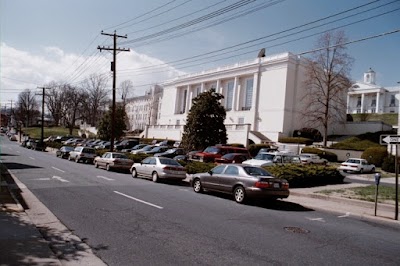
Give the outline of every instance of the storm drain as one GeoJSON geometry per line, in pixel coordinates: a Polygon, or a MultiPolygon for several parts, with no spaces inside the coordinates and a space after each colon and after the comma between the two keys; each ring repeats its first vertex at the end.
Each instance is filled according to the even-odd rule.
{"type": "Polygon", "coordinates": [[[309,233],[310,231],[306,229],[298,227],[284,227],[284,230],[289,232],[303,234],[309,233]]]}

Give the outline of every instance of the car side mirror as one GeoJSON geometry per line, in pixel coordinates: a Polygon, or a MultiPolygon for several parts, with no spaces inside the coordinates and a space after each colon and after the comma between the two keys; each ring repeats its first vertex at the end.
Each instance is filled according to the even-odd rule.
{"type": "Polygon", "coordinates": [[[207,172],[210,174],[211,176],[213,173],[211,170],[207,172]]]}

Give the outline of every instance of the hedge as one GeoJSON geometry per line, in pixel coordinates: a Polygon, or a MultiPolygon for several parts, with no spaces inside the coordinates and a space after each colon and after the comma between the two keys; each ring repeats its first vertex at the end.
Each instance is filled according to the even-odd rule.
{"type": "Polygon", "coordinates": [[[340,142],[332,144],[330,148],[339,149],[352,150],[363,151],[371,147],[380,147],[380,145],[379,144],[367,139],[361,139],[357,137],[350,137],[340,142]]]}
{"type": "Polygon", "coordinates": [[[283,143],[291,143],[300,144],[311,145],[313,142],[313,140],[307,138],[299,137],[280,137],[278,140],[278,142],[283,143]]]}
{"type": "Polygon", "coordinates": [[[395,173],[395,156],[391,155],[388,155],[390,156],[384,158],[382,165],[382,170],[387,171],[385,172],[395,173]]]}
{"type": "Polygon", "coordinates": [[[210,171],[210,170],[216,166],[216,164],[214,163],[206,163],[194,161],[189,161],[186,165],[185,167],[188,174],[203,173],[210,171]]]}
{"type": "Polygon", "coordinates": [[[386,146],[383,146],[379,147],[374,147],[368,148],[362,153],[361,158],[365,159],[370,163],[374,164],[376,166],[381,167],[384,160],[386,158],[388,154],[386,146]]]}
{"type": "Polygon", "coordinates": [[[287,164],[283,165],[276,165],[263,167],[274,176],[280,178],[285,178],[289,183],[290,187],[304,187],[317,186],[321,185],[343,183],[344,176],[338,171],[336,167],[331,166],[313,165],[291,164],[287,164]]]}

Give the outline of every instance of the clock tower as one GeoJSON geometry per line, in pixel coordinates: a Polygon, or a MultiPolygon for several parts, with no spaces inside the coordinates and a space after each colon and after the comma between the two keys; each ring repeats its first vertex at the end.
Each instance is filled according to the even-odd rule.
{"type": "Polygon", "coordinates": [[[375,85],[376,78],[376,74],[375,71],[371,70],[373,69],[371,68],[370,67],[368,71],[364,73],[364,83],[371,84],[375,85]]]}

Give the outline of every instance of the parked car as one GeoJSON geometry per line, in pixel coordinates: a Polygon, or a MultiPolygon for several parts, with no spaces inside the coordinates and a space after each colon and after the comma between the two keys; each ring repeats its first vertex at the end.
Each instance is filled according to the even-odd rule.
{"type": "Polygon", "coordinates": [[[149,151],[155,147],[154,145],[147,145],[141,149],[136,150],[132,150],[131,153],[132,154],[138,154],[143,153],[149,151]]]}
{"type": "Polygon", "coordinates": [[[273,164],[273,160],[275,156],[278,153],[270,152],[260,152],[252,159],[246,160],[241,163],[248,165],[263,167],[264,166],[274,165],[273,164]]]}
{"type": "Polygon", "coordinates": [[[129,153],[135,150],[138,150],[143,148],[149,144],[138,144],[134,146],[134,147],[126,149],[121,150],[121,152],[129,152],[129,153]]]}
{"type": "Polygon", "coordinates": [[[289,195],[289,183],[284,179],[276,178],[261,167],[239,164],[224,165],[215,166],[209,173],[201,173],[193,175],[191,182],[194,191],[197,193],[203,192],[205,190],[220,192],[233,195],[234,199],[237,203],[244,203],[248,198],[269,199],[287,198],[289,195]]]}
{"type": "Polygon", "coordinates": [[[65,159],[69,157],[69,153],[74,150],[74,147],[70,146],[63,146],[58,150],[56,152],[56,156],[65,159]]]}
{"type": "Polygon", "coordinates": [[[318,155],[309,153],[302,153],[298,156],[300,156],[301,163],[306,164],[327,164],[328,162],[327,160],[319,157],[318,155]]]}
{"type": "Polygon", "coordinates": [[[156,146],[154,147],[150,150],[149,151],[145,151],[143,152],[144,154],[153,155],[157,153],[161,153],[166,151],[171,148],[168,146],[156,146]]]}
{"type": "Polygon", "coordinates": [[[151,178],[153,182],[157,182],[161,179],[167,179],[182,180],[186,178],[186,169],[180,164],[176,161],[170,158],[162,157],[147,157],[140,163],[134,163],[131,168],[130,171],[133,177],[142,176],[147,178],[151,178]]]}
{"type": "Polygon", "coordinates": [[[300,156],[292,154],[287,153],[285,154],[280,154],[280,153],[274,156],[273,163],[276,164],[289,164],[287,163],[294,164],[300,164],[301,162],[300,156]]]}
{"type": "Polygon", "coordinates": [[[80,147],[76,147],[73,151],[72,150],[69,154],[68,160],[75,160],[75,162],[83,161],[87,163],[92,163],[95,157],[96,157],[95,150],[94,148],[79,146],[80,147]]]}
{"type": "Polygon", "coordinates": [[[172,148],[163,152],[154,154],[155,157],[161,157],[174,158],[176,156],[180,155],[184,155],[186,154],[184,150],[185,149],[179,148],[172,148]]]}
{"type": "Polygon", "coordinates": [[[122,141],[114,147],[116,151],[121,151],[123,149],[128,149],[133,147],[138,144],[139,144],[139,140],[137,139],[127,139],[122,141]]]}
{"type": "Polygon", "coordinates": [[[218,164],[224,164],[237,163],[241,163],[251,158],[250,155],[241,153],[230,153],[226,154],[220,158],[215,159],[215,162],[218,164]]]}
{"type": "Polygon", "coordinates": [[[344,172],[358,172],[361,174],[367,172],[375,172],[375,165],[369,163],[367,160],[359,158],[350,158],[343,162],[338,169],[344,172]]]}
{"type": "Polygon", "coordinates": [[[40,140],[35,140],[31,142],[30,143],[30,148],[34,150],[36,150],[45,151],[47,146],[45,142],[43,142],[40,140]]]}
{"type": "Polygon", "coordinates": [[[248,150],[245,148],[230,146],[217,145],[215,146],[211,146],[207,147],[204,151],[200,152],[197,153],[191,156],[191,160],[195,161],[206,162],[214,162],[216,158],[219,158],[228,153],[238,153],[249,154],[248,150]]]}
{"type": "Polygon", "coordinates": [[[134,162],[125,155],[125,154],[117,152],[105,152],[101,157],[99,156],[95,157],[94,162],[94,164],[96,168],[100,167],[104,167],[107,171],[109,171],[113,169],[118,170],[130,170],[131,167],[134,162]]]}
{"type": "Polygon", "coordinates": [[[17,135],[15,134],[10,134],[9,139],[11,141],[17,141],[17,135]]]}

